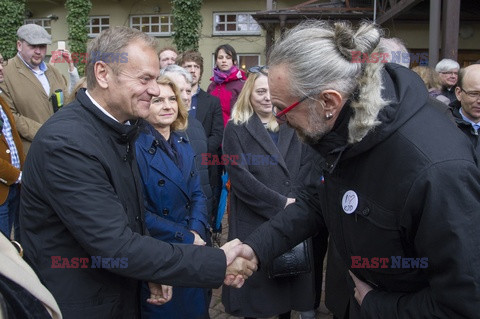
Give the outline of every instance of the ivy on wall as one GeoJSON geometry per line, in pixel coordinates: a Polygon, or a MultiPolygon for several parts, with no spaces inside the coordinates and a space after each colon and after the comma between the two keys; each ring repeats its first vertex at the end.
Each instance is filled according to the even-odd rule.
{"type": "Polygon", "coordinates": [[[173,38],[173,42],[179,51],[194,50],[198,50],[200,34],[202,25],[202,17],[200,11],[202,4],[202,0],[171,0],[172,8],[174,32],[173,38]]]}
{"type": "Polygon", "coordinates": [[[89,15],[92,5],[91,0],[67,0],[65,4],[67,11],[68,37],[70,50],[72,53],[72,58],[76,63],[78,60],[77,68],[80,75],[84,75],[85,65],[86,60],[84,59],[87,47],[88,33],[86,26],[89,21],[89,15]]]}
{"type": "Polygon", "coordinates": [[[15,56],[17,52],[16,46],[17,36],[16,32],[19,27],[23,25],[25,9],[25,0],[1,0],[0,5],[0,52],[5,60],[6,60],[15,56]]]}

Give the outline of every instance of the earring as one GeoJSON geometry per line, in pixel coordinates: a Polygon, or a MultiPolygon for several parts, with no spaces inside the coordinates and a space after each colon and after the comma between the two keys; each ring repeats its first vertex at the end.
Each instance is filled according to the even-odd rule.
{"type": "Polygon", "coordinates": [[[327,120],[332,118],[333,116],[333,114],[331,113],[326,113],[325,117],[326,117],[327,120]]]}

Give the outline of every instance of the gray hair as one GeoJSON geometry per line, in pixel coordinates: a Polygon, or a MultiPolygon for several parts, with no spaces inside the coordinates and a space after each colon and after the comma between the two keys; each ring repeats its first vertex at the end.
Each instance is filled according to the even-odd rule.
{"type": "Polygon", "coordinates": [[[363,23],[354,31],[349,22],[342,21],[333,23],[312,20],[304,22],[287,32],[281,40],[276,43],[269,56],[269,66],[285,64],[288,68],[291,82],[290,94],[301,97],[305,95],[312,96],[328,89],[332,89],[341,93],[344,98],[352,98],[351,106],[355,113],[349,124],[349,143],[360,141],[374,127],[380,123],[377,118],[379,110],[387,103],[381,97],[382,82],[380,77],[383,64],[379,58],[377,62],[359,63],[353,59],[354,55],[359,52],[370,56],[375,51],[383,32],[371,23],[363,23]]]}
{"type": "Polygon", "coordinates": [[[459,63],[451,59],[443,59],[437,63],[435,67],[435,71],[440,72],[445,72],[455,69],[459,70],[461,68],[460,67],[459,63]]]}
{"type": "Polygon", "coordinates": [[[112,68],[114,74],[118,75],[122,64],[127,63],[129,58],[125,52],[123,52],[128,45],[136,41],[141,41],[149,47],[156,51],[157,44],[155,39],[136,29],[125,27],[113,27],[103,31],[94,39],[88,44],[87,53],[87,60],[85,72],[87,77],[87,85],[89,89],[95,88],[96,84],[96,80],[94,72],[94,66],[96,62],[103,61],[112,68]]]}
{"type": "Polygon", "coordinates": [[[409,69],[410,65],[410,56],[408,51],[403,41],[398,38],[381,38],[379,44],[379,49],[381,52],[388,53],[386,60],[391,63],[395,63],[403,66],[409,69]]]}
{"type": "Polygon", "coordinates": [[[191,85],[193,81],[193,79],[190,73],[184,68],[180,66],[175,64],[171,64],[160,70],[160,76],[164,76],[169,74],[166,73],[175,73],[184,76],[184,77],[189,84],[191,85]]]}

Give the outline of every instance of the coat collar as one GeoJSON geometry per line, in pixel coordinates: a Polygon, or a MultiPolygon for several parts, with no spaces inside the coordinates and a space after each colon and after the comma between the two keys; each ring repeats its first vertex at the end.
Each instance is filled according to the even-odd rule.
{"type": "Polygon", "coordinates": [[[86,94],[85,89],[81,89],[77,94],[76,98],[80,103],[83,107],[93,114],[107,126],[118,134],[118,141],[122,144],[130,144],[134,141],[137,136],[139,127],[140,120],[136,119],[130,121],[131,125],[122,124],[112,119],[106,115],[97,107],[93,103],[90,99],[86,94]]]}
{"type": "Polygon", "coordinates": [[[245,125],[246,129],[257,143],[266,151],[266,153],[276,157],[280,166],[288,173],[288,169],[284,159],[288,150],[291,140],[292,136],[289,137],[289,133],[284,129],[280,129],[279,135],[278,148],[275,144],[256,113],[254,113],[249,120],[245,125]]]}
{"type": "MultiPolygon", "coordinates": [[[[178,151],[182,153],[182,159],[184,162],[184,168],[183,173],[168,155],[163,152],[156,144],[155,137],[144,130],[143,129],[136,143],[137,143],[140,148],[141,152],[144,153],[148,164],[148,169],[156,171],[174,183],[184,194],[188,198],[190,198],[186,183],[190,173],[190,167],[185,166],[188,154],[185,154],[184,147],[178,147],[178,151]]],[[[185,143],[189,142],[182,136],[173,131],[171,137],[178,145],[185,143]]]]}

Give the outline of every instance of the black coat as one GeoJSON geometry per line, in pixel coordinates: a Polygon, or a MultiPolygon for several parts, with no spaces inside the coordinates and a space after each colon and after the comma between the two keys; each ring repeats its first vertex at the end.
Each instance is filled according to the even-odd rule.
{"type": "MultiPolygon", "coordinates": [[[[276,215],[283,210],[288,197],[295,198],[297,188],[301,185],[309,174],[311,163],[310,157],[312,150],[300,142],[293,129],[285,125],[281,125],[277,146],[255,113],[245,125],[235,125],[231,120],[227,124],[224,135],[223,150],[225,155],[240,157],[235,163],[230,162],[226,167],[231,183],[229,223],[229,240],[235,238],[243,240],[263,223],[276,215]],[[245,154],[245,163],[241,158],[245,154]]],[[[244,286],[240,289],[223,286],[222,300],[227,313],[237,316],[254,317],[268,317],[286,312],[292,309],[302,311],[313,309],[314,285],[312,273],[281,279],[269,279],[265,268],[259,271],[246,281],[244,286]]]]}
{"type": "Polygon", "coordinates": [[[200,181],[203,192],[207,200],[207,212],[209,224],[207,229],[211,229],[211,224],[216,213],[216,208],[214,204],[213,193],[209,173],[209,166],[202,165],[202,154],[207,152],[207,145],[208,141],[203,127],[199,121],[191,116],[189,116],[187,130],[183,132],[178,132],[179,134],[184,136],[190,143],[195,155],[195,166],[200,177],[200,181]]]}
{"type": "MultiPolygon", "coordinates": [[[[217,97],[210,94],[200,89],[197,96],[197,100],[196,119],[201,122],[208,140],[208,148],[207,152],[211,154],[221,154],[220,146],[222,142],[224,129],[222,111],[220,101],[217,97]]],[[[213,190],[214,196],[216,196],[215,188],[221,186],[220,171],[222,170],[216,165],[209,165],[208,168],[210,184],[213,190]]],[[[216,203],[215,199],[214,203],[216,203]]]]}
{"type": "Polygon", "coordinates": [[[139,306],[138,279],[171,285],[197,287],[217,287],[223,282],[226,264],[224,253],[218,249],[188,245],[172,245],[145,235],[143,203],[141,184],[135,157],[135,149],[133,143],[137,129],[137,125],[123,125],[108,117],[97,108],[83,90],[78,93],[76,101],[60,110],[46,122],[38,132],[33,143],[23,172],[20,216],[21,234],[26,257],[40,278],[56,299],[65,318],[137,318],[139,306]],[[76,258],[87,258],[91,261],[93,256],[104,258],[116,258],[121,265],[93,268],[90,262],[86,268],[79,268],[78,259],[75,269],[53,268],[52,255],[67,258],[71,264],[76,258]]]}
{"type": "Polygon", "coordinates": [[[460,109],[461,105],[458,100],[450,104],[450,111],[454,119],[457,126],[465,135],[469,139],[473,146],[476,152],[477,160],[480,160],[480,145],[479,132],[476,132],[471,123],[465,121],[460,113],[460,109]]]}
{"type": "MultiPolygon", "coordinates": [[[[325,155],[326,163],[324,167],[315,166],[312,173],[315,182],[324,174],[324,185],[312,185],[304,190],[297,201],[245,240],[256,252],[261,264],[309,236],[325,223],[341,260],[359,277],[376,289],[366,295],[360,310],[353,296],[353,282],[348,279],[351,307],[350,318],[424,318],[478,318],[480,306],[480,234],[477,229],[480,222],[480,175],[471,146],[445,115],[429,105],[424,85],[411,71],[399,66],[387,64],[383,76],[383,97],[391,102],[379,112],[380,124],[359,142],[345,148],[327,144],[335,134],[346,139],[341,125],[322,139],[316,147],[325,155]],[[389,258],[390,262],[386,268],[352,268],[352,256],[389,258]],[[427,258],[427,267],[392,267],[392,256],[419,258],[427,258]]],[[[346,105],[341,113],[348,118],[350,106],[346,105]]]]}

